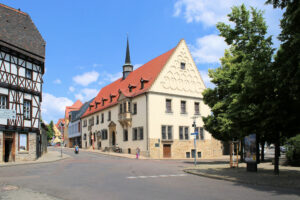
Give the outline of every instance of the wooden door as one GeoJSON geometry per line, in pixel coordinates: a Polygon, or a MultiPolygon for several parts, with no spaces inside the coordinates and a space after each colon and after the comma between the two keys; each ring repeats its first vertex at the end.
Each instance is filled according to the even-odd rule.
{"type": "Polygon", "coordinates": [[[170,158],[171,156],[171,144],[164,144],[163,147],[163,157],[166,158],[170,158]]]}

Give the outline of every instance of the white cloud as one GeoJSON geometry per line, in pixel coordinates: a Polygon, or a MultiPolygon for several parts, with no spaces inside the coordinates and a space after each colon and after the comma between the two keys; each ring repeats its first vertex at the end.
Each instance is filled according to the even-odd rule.
{"type": "Polygon", "coordinates": [[[97,96],[97,95],[99,91],[96,89],[85,88],[81,90],[80,91],[80,92],[76,94],[75,93],[75,98],[80,100],[83,101],[87,101],[97,96]]]}
{"type": "Polygon", "coordinates": [[[195,45],[189,45],[191,50],[191,53],[194,58],[196,63],[219,63],[219,59],[224,55],[224,50],[228,47],[223,38],[217,35],[207,35],[203,37],[197,39],[195,45]]]}
{"type": "Polygon", "coordinates": [[[71,106],[73,103],[73,101],[65,97],[57,97],[51,94],[43,92],[43,98],[41,110],[42,110],[42,117],[45,121],[50,122],[52,119],[56,124],[56,120],[60,118],[63,118],[65,114],[65,107],[67,106],[71,106]]]}
{"type": "Polygon", "coordinates": [[[106,81],[112,82],[122,77],[122,72],[113,73],[109,73],[104,71],[105,72],[101,73],[101,78],[106,81]]]}
{"type": "Polygon", "coordinates": [[[201,23],[207,27],[211,27],[215,26],[217,22],[223,22],[228,23],[227,14],[231,13],[231,8],[234,6],[240,6],[243,2],[249,10],[249,6],[265,11],[264,15],[267,25],[269,26],[268,31],[269,35],[274,35],[273,39],[275,46],[279,47],[279,42],[276,38],[279,34],[281,30],[279,26],[283,11],[279,9],[273,9],[273,5],[265,5],[265,0],[212,0],[177,0],[174,6],[174,16],[176,17],[183,16],[188,24],[193,22],[197,23],[201,23]]]}
{"type": "Polygon", "coordinates": [[[70,92],[74,92],[75,90],[76,89],[72,86],[70,86],[69,89],[70,92]]]}
{"type": "Polygon", "coordinates": [[[60,79],[57,79],[52,82],[56,84],[61,84],[62,83],[60,79]]]}
{"type": "Polygon", "coordinates": [[[89,84],[97,81],[99,76],[99,73],[95,71],[90,71],[92,72],[87,72],[81,75],[76,75],[78,76],[73,77],[73,81],[78,84],[84,86],[88,86],[89,84]]]}
{"type": "Polygon", "coordinates": [[[204,82],[206,87],[209,88],[214,88],[215,86],[211,81],[211,79],[208,74],[208,71],[200,70],[200,74],[204,82]]]}

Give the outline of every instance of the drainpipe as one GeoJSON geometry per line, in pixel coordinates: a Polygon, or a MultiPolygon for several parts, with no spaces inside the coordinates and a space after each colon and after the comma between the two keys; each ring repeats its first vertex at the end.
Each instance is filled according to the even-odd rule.
{"type": "Polygon", "coordinates": [[[148,104],[149,106],[148,99],[148,93],[145,93],[146,99],[146,136],[147,150],[147,154],[148,158],[150,156],[149,153],[149,134],[148,123],[149,119],[148,112],[149,114],[148,109],[148,104]]]}

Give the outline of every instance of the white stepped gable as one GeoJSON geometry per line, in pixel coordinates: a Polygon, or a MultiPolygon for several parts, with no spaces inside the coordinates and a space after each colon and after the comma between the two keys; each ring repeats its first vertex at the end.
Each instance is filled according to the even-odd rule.
{"type": "Polygon", "coordinates": [[[161,92],[181,95],[194,96],[202,97],[202,93],[205,88],[205,86],[198,70],[195,64],[186,44],[184,40],[181,40],[170,58],[162,70],[157,79],[153,85],[151,91],[161,92]],[[181,69],[181,63],[185,63],[185,69],[181,69]]]}

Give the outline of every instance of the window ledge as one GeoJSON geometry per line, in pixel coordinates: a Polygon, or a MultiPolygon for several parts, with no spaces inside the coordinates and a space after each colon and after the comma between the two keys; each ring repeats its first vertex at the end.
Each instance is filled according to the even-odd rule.
{"type": "Polygon", "coordinates": [[[179,114],[184,115],[188,115],[188,113],[186,112],[182,113],[182,112],[179,114]]]}
{"type": "Polygon", "coordinates": [[[166,114],[173,114],[173,112],[171,111],[165,111],[166,114]]]}

